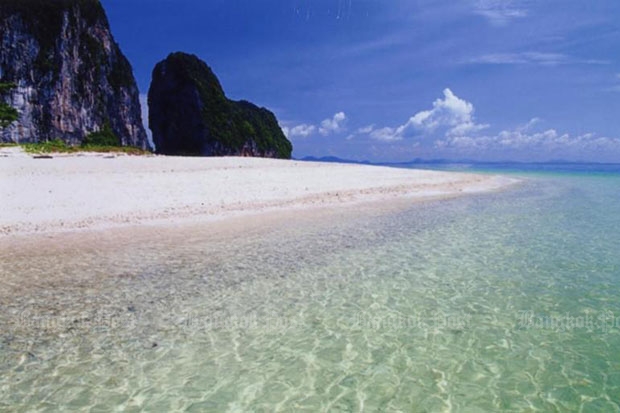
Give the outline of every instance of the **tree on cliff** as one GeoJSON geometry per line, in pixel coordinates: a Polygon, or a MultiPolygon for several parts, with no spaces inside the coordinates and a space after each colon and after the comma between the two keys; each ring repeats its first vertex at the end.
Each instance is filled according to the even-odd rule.
{"type": "MultiPolygon", "coordinates": [[[[18,119],[19,115],[17,110],[4,102],[0,102],[0,129],[5,128],[18,119]]],[[[0,83],[0,97],[2,97],[16,86],[11,83],[0,83]]]]}

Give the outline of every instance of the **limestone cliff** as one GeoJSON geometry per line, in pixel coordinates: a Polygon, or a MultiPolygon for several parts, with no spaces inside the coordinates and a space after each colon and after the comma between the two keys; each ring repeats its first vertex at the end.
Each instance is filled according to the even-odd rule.
{"type": "Polygon", "coordinates": [[[145,131],[142,124],[138,91],[130,64],[120,50],[111,33],[107,18],[99,0],[0,0],[0,81],[15,84],[11,92],[3,97],[4,101],[18,110],[19,119],[0,132],[0,140],[6,142],[37,142],[58,138],[70,144],[79,144],[91,133],[106,129],[111,130],[118,139],[118,144],[147,148],[148,144],[145,131]]]}
{"type": "Polygon", "coordinates": [[[170,155],[217,156],[250,156],[280,158],[291,158],[292,145],[285,137],[273,113],[246,101],[237,102],[227,99],[219,81],[208,65],[195,56],[182,53],[173,53],[155,67],[148,98],[149,102],[149,126],[153,134],[153,139],[158,153],[170,155]]]}

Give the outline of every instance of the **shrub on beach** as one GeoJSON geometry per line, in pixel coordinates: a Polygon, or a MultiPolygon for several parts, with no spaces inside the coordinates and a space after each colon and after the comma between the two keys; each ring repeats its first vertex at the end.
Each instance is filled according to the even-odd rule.
{"type": "Polygon", "coordinates": [[[95,146],[120,146],[120,140],[113,131],[109,124],[110,123],[106,123],[100,131],[91,133],[85,137],[82,143],[82,147],[95,146]]]}
{"type": "Polygon", "coordinates": [[[139,148],[130,146],[108,145],[94,144],[96,143],[78,146],[72,146],[59,139],[54,139],[49,141],[37,143],[27,143],[21,145],[26,152],[31,154],[54,153],[66,153],[89,152],[112,153],[122,153],[132,155],[147,155],[151,153],[139,148]]]}

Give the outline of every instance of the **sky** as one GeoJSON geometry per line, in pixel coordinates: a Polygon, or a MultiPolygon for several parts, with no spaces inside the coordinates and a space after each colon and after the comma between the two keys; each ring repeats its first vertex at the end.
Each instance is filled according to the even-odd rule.
{"type": "Polygon", "coordinates": [[[209,64],[219,78],[229,99],[245,99],[274,111],[284,132],[294,144],[294,157],[325,156],[380,162],[398,162],[416,159],[438,159],[492,161],[542,161],[559,160],[620,163],[620,2],[616,0],[185,0],[102,0],[117,41],[132,64],[144,102],[154,65],[175,50],[194,53],[209,64]]]}

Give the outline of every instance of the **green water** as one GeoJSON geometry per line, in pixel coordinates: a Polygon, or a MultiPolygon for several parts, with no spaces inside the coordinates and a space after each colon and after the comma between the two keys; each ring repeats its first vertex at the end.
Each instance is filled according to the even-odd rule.
{"type": "Polygon", "coordinates": [[[534,178],[518,188],[506,192],[412,206],[405,211],[350,213],[286,221],[267,230],[249,229],[243,238],[215,235],[196,226],[181,236],[152,236],[143,242],[99,247],[88,244],[57,253],[11,251],[0,268],[3,284],[0,347],[0,411],[111,411],[316,412],[555,411],[614,412],[620,404],[620,176],[567,175],[534,178]]]}

